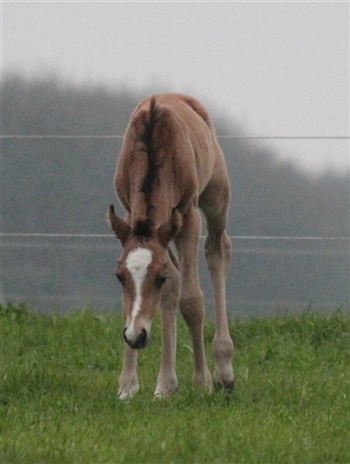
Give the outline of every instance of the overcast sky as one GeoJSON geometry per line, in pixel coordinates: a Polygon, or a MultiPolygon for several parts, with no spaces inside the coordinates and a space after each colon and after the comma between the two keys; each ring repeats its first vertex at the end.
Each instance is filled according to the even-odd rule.
{"type": "MultiPolygon", "coordinates": [[[[156,92],[165,90],[190,93],[202,101],[208,109],[226,117],[229,125],[240,125],[247,135],[280,136],[349,136],[349,2],[102,2],[77,2],[55,1],[37,2],[12,0],[2,2],[2,72],[17,70],[28,75],[40,75],[50,70],[65,78],[80,83],[104,83],[116,88],[122,86],[156,92]]],[[[265,145],[274,147],[284,157],[291,158],[314,173],[329,167],[345,172],[349,170],[349,140],[284,140],[279,142],[263,141],[265,145]]]]}

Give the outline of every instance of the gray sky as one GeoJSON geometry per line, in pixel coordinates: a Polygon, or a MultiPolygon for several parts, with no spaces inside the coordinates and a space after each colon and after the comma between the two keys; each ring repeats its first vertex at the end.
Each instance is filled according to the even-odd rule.
{"type": "MultiPolygon", "coordinates": [[[[36,2],[2,1],[2,71],[17,70],[29,75],[39,75],[51,70],[67,79],[80,83],[104,83],[112,87],[125,86],[154,92],[173,91],[190,93],[202,101],[208,109],[227,117],[228,123],[241,126],[247,135],[282,136],[349,136],[349,2],[138,2],[36,2]]],[[[278,150],[281,157],[292,159],[302,166],[317,173],[328,167],[345,172],[349,169],[349,140],[284,140],[262,142],[278,150]]]]}

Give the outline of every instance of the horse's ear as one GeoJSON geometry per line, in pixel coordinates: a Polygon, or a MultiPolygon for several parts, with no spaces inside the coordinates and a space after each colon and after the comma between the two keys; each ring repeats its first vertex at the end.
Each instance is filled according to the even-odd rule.
{"type": "Polygon", "coordinates": [[[121,242],[123,246],[125,242],[131,233],[131,227],[122,219],[118,217],[115,213],[114,207],[115,206],[111,205],[108,210],[107,214],[107,218],[110,224],[118,239],[121,241],[121,242]]]}
{"type": "Polygon", "coordinates": [[[182,227],[182,217],[180,213],[179,213],[177,209],[173,209],[172,215],[169,220],[160,226],[157,230],[157,234],[159,239],[163,245],[167,247],[169,243],[180,231],[182,227]]]}

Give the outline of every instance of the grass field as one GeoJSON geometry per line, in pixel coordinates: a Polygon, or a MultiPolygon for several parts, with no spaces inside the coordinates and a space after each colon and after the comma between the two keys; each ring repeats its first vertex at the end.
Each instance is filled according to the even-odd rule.
{"type": "MultiPolygon", "coordinates": [[[[80,311],[66,316],[37,314],[22,307],[1,307],[2,362],[1,383],[1,463],[60,463],[140,463],[218,464],[239,463],[284,463],[306,464],[350,463],[350,315],[339,311],[328,315],[309,312],[294,317],[281,315],[268,319],[232,320],[231,330],[235,343],[236,390],[231,397],[220,391],[210,395],[195,391],[191,386],[192,364],[191,350],[186,328],[179,317],[178,328],[178,373],[180,388],[171,399],[159,401],[152,398],[156,380],[160,350],[159,319],[154,322],[150,345],[139,353],[139,375],[141,386],[139,394],[130,402],[121,402],[116,398],[117,380],[121,367],[122,351],[122,319],[115,315],[101,315],[93,311],[80,311]]],[[[214,328],[210,320],[206,327],[206,341],[209,354],[214,328]]]]}

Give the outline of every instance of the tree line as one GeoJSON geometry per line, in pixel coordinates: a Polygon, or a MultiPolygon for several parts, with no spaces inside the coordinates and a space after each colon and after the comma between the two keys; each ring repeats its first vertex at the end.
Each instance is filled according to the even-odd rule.
{"type": "MultiPolygon", "coordinates": [[[[117,203],[113,189],[113,176],[117,154],[121,144],[121,139],[99,139],[89,138],[53,139],[2,139],[2,232],[49,233],[109,233],[104,218],[107,207],[112,202],[117,203]]],[[[265,146],[242,139],[221,139],[220,143],[225,154],[232,186],[229,231],[230,235],[325,236],[349,236],[349,174],[343,175],[327,172],[319,176],[313,176],[298,169],[291,163],[281,162],[275,154],[265,146]]],[[[112,135],[124,133],[130,114],[143,94],[124,89],[109,90],[103,87],[78,87],[55,78],[47,78],[30,80],[17,75],[7,75],[2,79],[2,135],[112,135]]],[[[264,262],[258,250],[260,244],[235,243],[233,259],[233,283],[228,287],[233,300],[248,298],[257,302],[273,294],[273,300],[287,304],[293,294],[298,301],[315,300],[315,295],[322,295],[321,299],[337,302],[348,301],[348,262],[347,247],[331,244],[332,259],[329,258],[329,244],[310,244],[306,253],[304,245],[279,242],[263,245],[265,250],[279,250],[288,254],[270,254],[264,262]],[[318,250],[317,260],[311,263],[295,262],[297,250],[303,261],[311,249],[318,250]],[[310,278],[310,270],[319,277],[312,290],[305,290],[305,284],[310,278]],[[289,290],[288,295],[280,288],[281,282],[280,276],[289,290]]],[[[79,293],[91,294],[91,287],[99,282],[100,293],[113,295],[117,290],[104,283],[103,276],[107,266],[114,266],[115,257],[108,263],[110,251],[102,264],[98,257],[98,249],[94,254],[92,245],[88,252],[95,255],[87,260],[77,250],[77,258],[73,265],[79,277],[79,293]]],[[[20,283],[18,262],[8,247],[4,253],[5,272],[4,283],[4,295],[17,293],[14,289],[20,283]]],[[[245,135],[236,127],[228,125],[223,115],[211,114],[219,134],[245,135]]],[[[26,261],[26,272],[37,280],[45,268],[53,266],[28,257],[26,261]]],[[[41,281],[43,293],[50,294],[56,291],[52,281],[57,278],[53,275],[50,282],[41,281]]],[[[59,252],[52,246],[50,258],[57,261],[59,252]]],[[[208,276],[203,275],[204,287],[209,287],[208,276]]]]}

